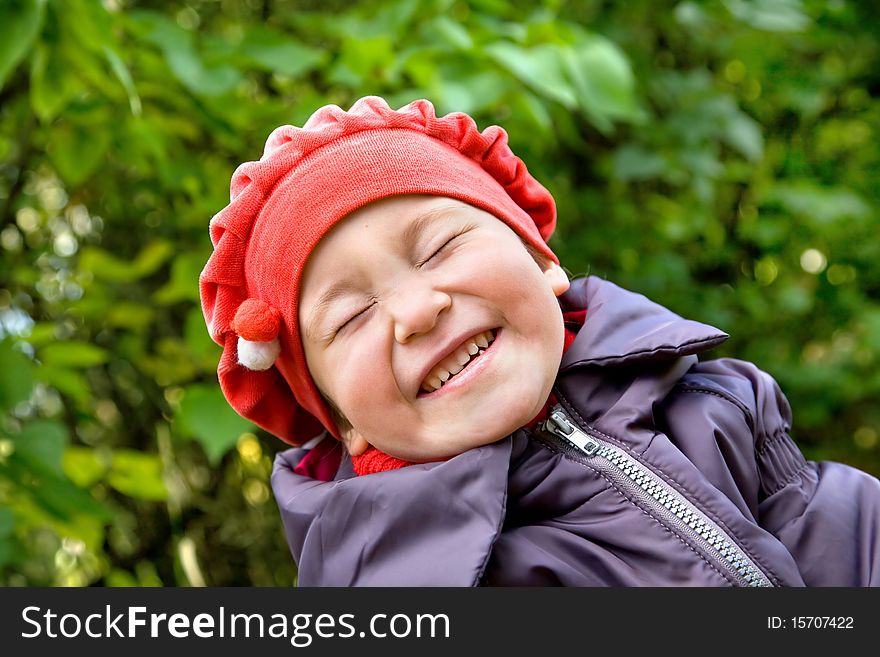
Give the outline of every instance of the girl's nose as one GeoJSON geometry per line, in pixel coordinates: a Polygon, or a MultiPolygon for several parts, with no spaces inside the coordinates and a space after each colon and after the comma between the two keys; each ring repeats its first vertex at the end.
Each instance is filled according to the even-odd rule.
{"type": "Polygon", "coordinates": [[[436,325],[439,315],[451,305],[451,297],[446,293],[427,285],[413,285],[403,289],[399,289],[393,300],[391,311],[394,322],[395,339],[402,344],[421,334],[428,332],[436,325]]]}

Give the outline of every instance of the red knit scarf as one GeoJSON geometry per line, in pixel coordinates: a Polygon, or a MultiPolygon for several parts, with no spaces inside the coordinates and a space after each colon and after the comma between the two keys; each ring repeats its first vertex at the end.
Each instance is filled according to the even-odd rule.
{"type": "MultiPolygon", "coordinates": [[[[295,473],[325,481],[332,480],[340,464],[342,451],[340,443],[330,440],[323,440],[304,457],[294,468],[295,473]]],[[[381,472],[412,465],[413,463],[387,454],[370,445],[363,454],[351,457],[354,470],[357,475],[363,475],[381,472]]],[[[568,350],[575,338],[577,332],[585,321],[587,309],[563,312],[565,331],[563,353],[568,350]]],[[[541,410],[526,426],[532,429],[540,422],[546,419],[550,408],[558,402],[552,392],[541,410]]]]}

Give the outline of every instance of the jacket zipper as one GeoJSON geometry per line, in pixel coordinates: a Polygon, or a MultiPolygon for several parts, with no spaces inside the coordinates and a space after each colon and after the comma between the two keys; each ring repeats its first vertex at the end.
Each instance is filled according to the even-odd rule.
{"type": "Polygon", "coordinates": [[[544,434],[554,437],[554,444],[570,457],[595,469],[613,481],[617,487],[666,525],[701,548],[704,555],[716,566],[741,586],[758,587],[773,587],[769,579],[720,527],[642,463],[620,449],[578,427],[560,404],[552,408],[547,420],[538,426],[544,434]]]}

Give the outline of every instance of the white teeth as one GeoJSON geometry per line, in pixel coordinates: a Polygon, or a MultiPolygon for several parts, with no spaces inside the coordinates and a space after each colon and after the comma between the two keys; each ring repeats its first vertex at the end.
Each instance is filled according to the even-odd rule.
{"type": "MultiPolygon", "coordinates": [[[[422,385],[421,389],[429,393],[435,390],[440,388],[445,380],[438,376],[434,373],[428,377],[422,385]]],[[[447,379],[448,379],[450,375],[447,371],[445,374],[447,379]]]]}
{"type": "Polygon", "coordinates": [[[429,373],[422,385],[421,389],[429,393],[438,389],[452,377],[462,371],[472,358],[486,349],[496,339],[492,331],[486,331],[471,339],[469,343],[461,347],[448,357],[439,363],[437,367],[429,373]]]}

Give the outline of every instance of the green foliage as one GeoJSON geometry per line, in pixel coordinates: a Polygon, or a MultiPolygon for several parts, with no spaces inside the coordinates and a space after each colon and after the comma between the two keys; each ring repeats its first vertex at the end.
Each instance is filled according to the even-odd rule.
{"type": "Polygon", "coordinates": [[[267,485],[273,454],[286,446],[235,415],[222,398],[215,376],[220,349],[209,339],[198,303],[198,276],[211,250],[207,222],[228,200],[229,176],[240,161],[257,159],[269,131],[284,123],[301,125],[318,106],[333,102],[345,107],[364,94],[381,94],[394,106],[427,96],[440,112],[469,111],[481,126],[504,125],[514,150],[557,198],[560,220],[551,244],[571,272],[602,275],[732,335],[715,353],[752,360],[779,380],[794,409],[794,435],[811,458],[841,460],[880,474],[880,292],[879,189],[878,15],[868,5],[850,0],[721,0],[618,3],[498,0],[376,0],[360,3],[298,1],[9,0],[0,11],[0,583],[57,585],[292,584],[296,578],[267,485]]]}
{"type": "Polygon", "coordinates": [[[3,85],[10,71],[16,67],[29,50],[40,29],[43,18],[45,0],[12,0],[0,6],[0,88],[3,85]]]}
{"type": "Polygon", "coordinates": [[[14,349],[10,341],[0,341],[0,369],[5,375],[0,377],[0,410],[7,411],[12,409],[18,404],[27,400],[30,396],[33,385],[33,380],[30,362],[25,356],[14,349]]]}
{"type": "Polygon", "coordinates": [[[238,416],[226,401],[217,385],[190,385],[182,390],[183,398],[179,405],[178,414],[184,432],[192,436],[201,443],[212,465],[216,465],[222,457],[236,442],[240,435],[254,428],[250,422],[238,416]]]}

